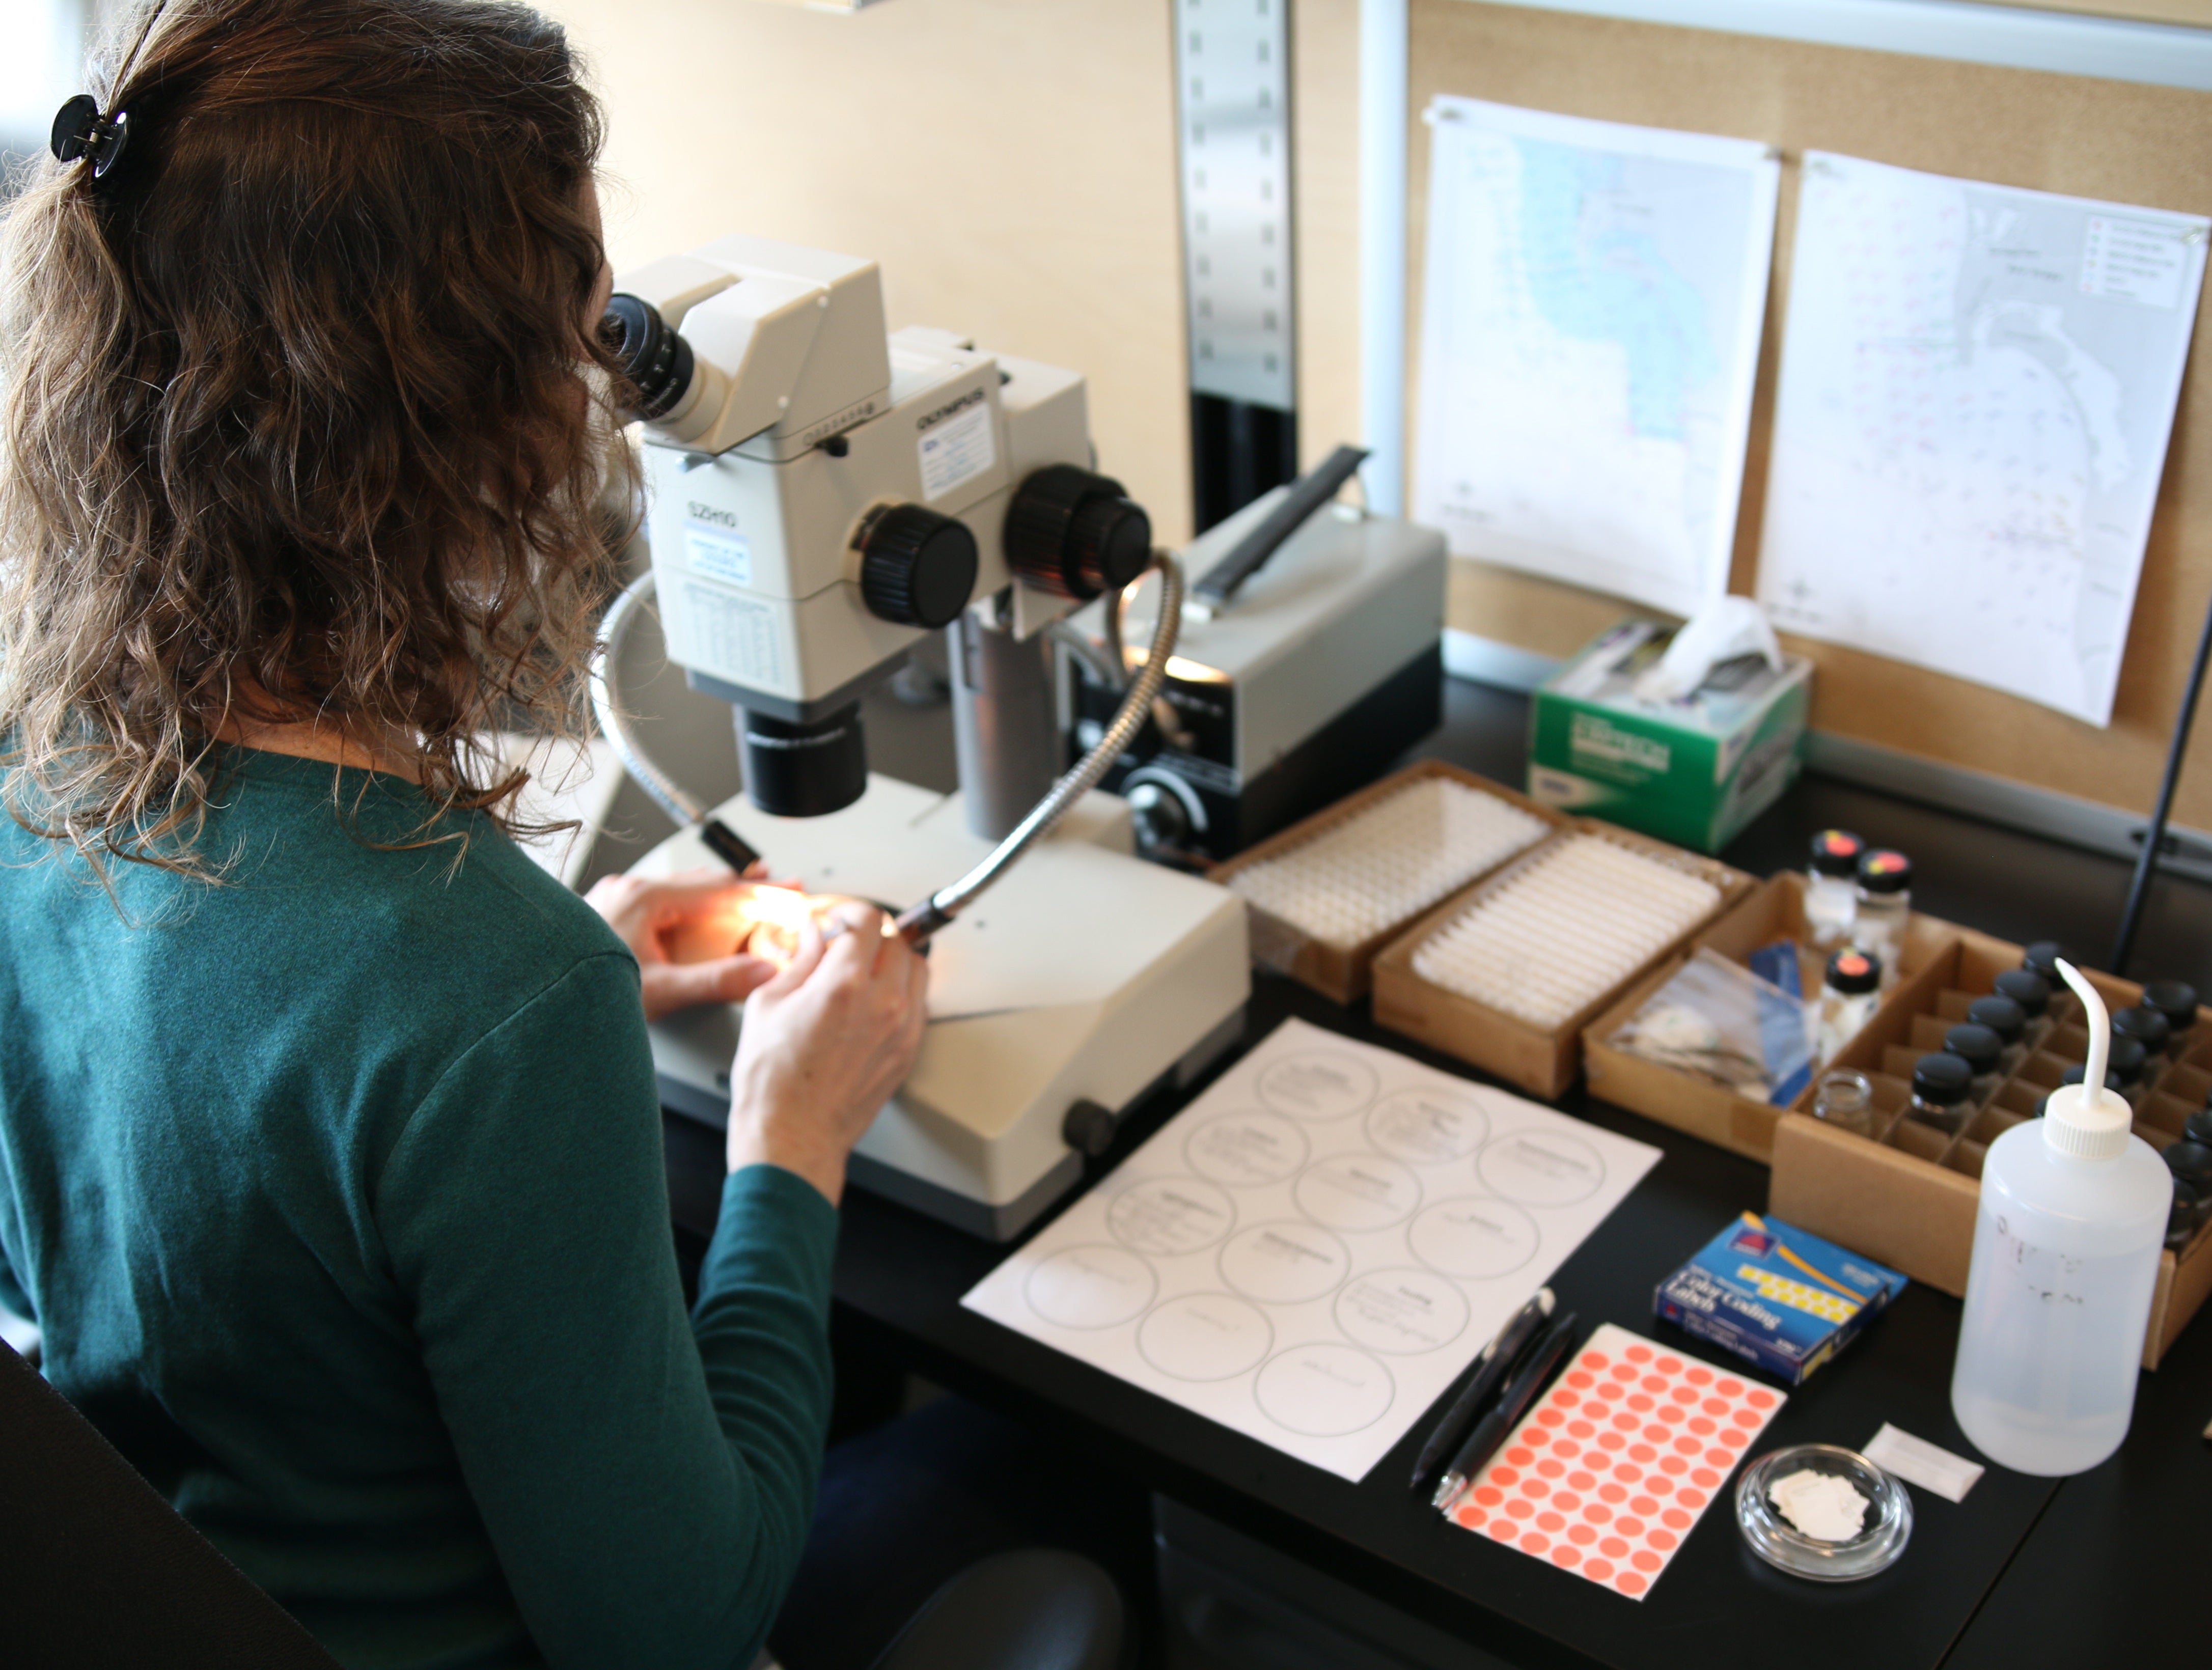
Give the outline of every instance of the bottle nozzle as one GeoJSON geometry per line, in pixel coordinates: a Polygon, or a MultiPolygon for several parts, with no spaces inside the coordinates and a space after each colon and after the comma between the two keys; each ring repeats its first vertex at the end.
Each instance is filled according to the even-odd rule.
{"type": "Polygon", "coordinates": [[[2063,1085],[2046,1098],[2043,1133],[2046,1143],[2057,1151],[2079,1158],[2112,1158],[2125,1151],[2131,1127],[2132,1110],[2125,1099],[2105,1086],[2111,1046],[2109,1011],[2099,993],[2070,962],[2056,958],[2055,969],[2083,1005],[2089,1043],[2081,1085],[2063,1085]]]}

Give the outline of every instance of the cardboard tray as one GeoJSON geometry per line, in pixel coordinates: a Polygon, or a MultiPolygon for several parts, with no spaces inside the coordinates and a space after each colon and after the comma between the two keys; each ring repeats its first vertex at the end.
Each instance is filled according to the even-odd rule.
{"type": "MultiPolygon", "coordinates": [[[[1796,871],[1781,871],[1757,887],[1595,1018],[1583,1033],[1583,1063],[1591,1090],[1601,1098],[1765,1163],[1771,1159],[1777,1126],[1787,1108],[1739,1094],[1730,1088],[1613,1047],[1610,1039],[1702,948],[1747,965],[1751,953],[1781,938],[1799,941],[1801,985],[1808,996],[1817,998],[1826,969],[1823,955],[1803,945],[1805,878],[1796,871]]],[[[1963,929],[1917,912],[1909,919],[1899,978],[1900,985],[1948,948],[1963,929]]],[[[1810,1084],[1790,1106],[1808,1110],[1814,1090],[1810,1084]]]]}
{"type": "MultiPolygon", "coordinates": [[[[1960,927],[1940,953],[1897,986],[1864,1029],[1828,1066],[1858,1069],[1873,1079],[1879,1113],[1872,1140],[1795,1112],[1780,1118],[1773,1131],[1769,1210],[1773,1215],[1887,1264],[1956,1297],[1965,1294],[1978,1200],[1978,1176],[1989,1141],[2032,1115],[2034,1099],[2057,1083],[2064,1065],[2086,1052],[2086,1033],[2069,1024],[2071,999],[2045,1049],[2027,1058],[1992,1100],[1956,1137],[1948,1139],[1898,1116],[1908,1097],[1911,1060],[1941,1043],[1942,1031],[1963,1017],[1965,1003],[1988,992],[1996,973],[2020,965],[2021,947],[1960,927]]],[[[2145,1342],[2143,1366],[2153,1369],[2212,1290],[2212,1234],[2202,1230],[2182,1252],[2162,1251],[2145,1342]]],[[[2212,1044],[2201,1011],[2196,1041],[2180,1060],[2165,1066],[2136,1118],[2136,1133],[2160,1149],[2179,1138],[2183,1121],[2212,1087],[2212,1044]]],[[[2139,985],[2086,969],[2083,973],[2112,1009],[2131,1005],[2141,999],[2139,985]]]]}
{"type": "Polygon", "coordinates": [[[1692,938],[1739,902],[1756,884],[1753,878],[1723,863],[1605,823],[1573,819],[1571,832],[1596,836],[1704,878],[1721,890],[1714,913],[1692,926],[1644,966],[1557,1027],[1546,1030],[1460,993],[1433,985],[1415,972],[1413,959],[1421,944],[1491,890],[1501,886],[1553,844],[1543,843],[1443,902],[1386,948],[1373,963],[1373,1016],[1378,1024],[1480,1066],[1542,1098],[1555,1099],[1573,1083],[1580,1069],[1583,1029],[1593,1016],[1611,1007],[1626,988],[1642,984],[1653,963],[1671,961],[1692,938]]]}
{"type": "MultiPolygon", "coordinates": [[[[1247,900],[1252,956],[1255,963],[1296,979],[1340,1005],[1348,1005],[1368,993],[1375,957],[1416,918],[1403,918],[1349,949],[1317,939],[1247,900]]],[[[1553,832],[1572,826],[1570,817],[1509,787],[1443,761],[1425,760],[1402,769],[1297,823],[1206,871],[1208,880],[1226,884],[1239,872],[1303,845],[1414,782],[1440,776],[1510,803],[1544,822],[1553,832]]],[[[1462,886],[1474,884],[1531,851],[1532,847],[1469,878],[1462,886]]]]}

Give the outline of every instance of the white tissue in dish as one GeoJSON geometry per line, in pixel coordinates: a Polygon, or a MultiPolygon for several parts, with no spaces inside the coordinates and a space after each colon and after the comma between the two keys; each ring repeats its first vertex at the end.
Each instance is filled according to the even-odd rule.
{"type": "Polygon", "coordinates": [[[1415,951],[1412,965],[1420,978],[1540,1027],[1556,1027],[1601,998],[1712,911],[1722,896],[1713,884],[1599,837],[1577,835],[1555,845],[1427,938],[1415,951]]]}
{"type": "Polygon", "coordinates": [[[1540,841],[1552,826],[1507,800],[1446,778],[1421,778],[1300,845],[1232,875],[1226,884],[1249,902],[1318,941],[1348,950],[1412,919],[1462,886],[1540,841]]]}

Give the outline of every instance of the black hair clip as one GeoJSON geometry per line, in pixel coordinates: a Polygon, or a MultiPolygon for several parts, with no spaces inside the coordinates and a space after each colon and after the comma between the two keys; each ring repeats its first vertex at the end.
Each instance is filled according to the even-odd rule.
{"type": "Polygon", "coordinates": [[[58,110],[52,126],[50,143],[53,156],[65,163],[84,159],[91,161],[94,178],[105,176],[122,155],[129,138],[128,112],[118,111],[112,118],[103,115],[94,95],[81,94],[68,100],[58,110]]]}

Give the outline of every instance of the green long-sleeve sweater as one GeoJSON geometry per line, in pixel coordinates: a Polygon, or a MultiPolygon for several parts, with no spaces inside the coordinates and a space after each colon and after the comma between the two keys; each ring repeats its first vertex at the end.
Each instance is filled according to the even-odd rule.
{"type": "Polygon", "coordinates": [[[835,1212],[806,1181],[764,1165],[731,1176],[694,1309],[685,1315],[671,1242],[658,1108],[633,958],[603,922],[479,817],[445,819],[468,843],[377,851],[420,825],[426,802],[400,780],[234,750],[199,850],[228,864],[219,886],[121,865],[120,913],[77,864],[32,863],[46,845],[0,819],[0,1298],[42,1326],[47,1375],[197,1526],[350,1667],[745,1666],[760,1644],[795,1566],[810,1517],[830,1394],[826,1329],[835,1212]]]}

